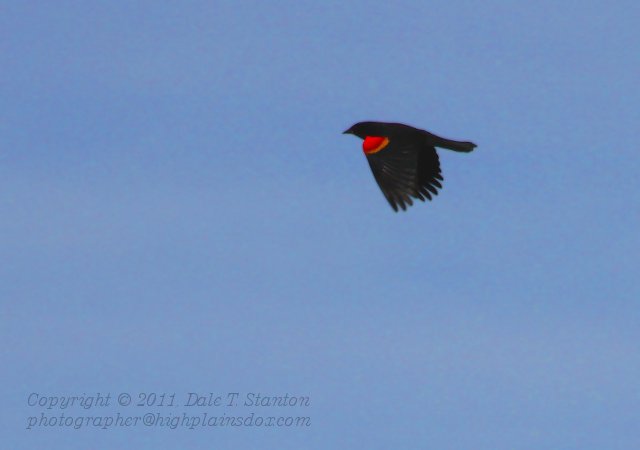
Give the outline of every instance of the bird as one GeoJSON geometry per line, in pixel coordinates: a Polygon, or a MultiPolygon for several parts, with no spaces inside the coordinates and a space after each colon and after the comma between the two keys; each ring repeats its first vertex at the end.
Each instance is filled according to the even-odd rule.
{"type": "Polygon", "coordinates": [[[451,140],[441,137],[424,130],[400,123],[365,121],[354,124],[342,134],[351,134],[363,139],[362,147],[374,177],[386,199],[395,212],[404,211],[413,204],[412,198],[423,201],[432,199],[442,187],[443,178],[436,147],[467,153],[478,146],[472,142],[451,140]]]}

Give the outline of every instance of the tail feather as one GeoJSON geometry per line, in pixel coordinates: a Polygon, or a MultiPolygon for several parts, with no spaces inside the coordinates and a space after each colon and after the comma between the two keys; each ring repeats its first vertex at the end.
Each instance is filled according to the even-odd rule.
{"type": "Polygon", "coordinates": [[[425,133],[428,139],[430,145],[455,151],[460,152],[471,152],[477,145],[471,142],[465,141],[457,141],[444,138],[441,137],[425,131],[425,133]]]}
{"type": "Polygon", "coordinates": [[[441,147],[447,149],[459,152],[472,152],[477,145],[471,142],[465,141],[465,142],[449,140],[447,139],[443,139],[435,144],[437,147],[441,147]]]}

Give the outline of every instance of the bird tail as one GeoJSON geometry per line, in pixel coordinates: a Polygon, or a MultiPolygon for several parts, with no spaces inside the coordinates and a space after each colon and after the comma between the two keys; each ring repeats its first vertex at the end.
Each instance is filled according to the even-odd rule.
{"type": "Polygon", "coordinates": [[[471,142],[465,141],[464,142],[452,140],[440,137],[436,135],[426,132],[430,143],[431,144],[437,147],[443,148],[459,152],[472,152],[477,145],[471,142]]]}
{"type": "Polygon", "coordinates": [[[457,141],[441,138],[436,141],[435,146],[459,152],[472,152],[477,145],[471,142],[465,141],[466,142],[457,141]]]}

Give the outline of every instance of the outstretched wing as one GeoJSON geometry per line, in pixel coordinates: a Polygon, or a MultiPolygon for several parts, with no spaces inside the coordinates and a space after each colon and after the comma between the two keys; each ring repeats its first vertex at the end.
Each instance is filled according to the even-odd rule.
{"type": "Polygon", "coordinates": [[[391,141],[386,147],[376,153],[366,154],[367,159],[375,179],[390,205],[396,212],[400,207],[403,211],[413,204],[412,197],[423,201],[427,199],[431,200],[433,196],[438,194],[437,188],[442,188],[440,181],[444,180],[441,174],[439,159],[434,146],[418,145],[414,143],[396,143],[391,141]]]}

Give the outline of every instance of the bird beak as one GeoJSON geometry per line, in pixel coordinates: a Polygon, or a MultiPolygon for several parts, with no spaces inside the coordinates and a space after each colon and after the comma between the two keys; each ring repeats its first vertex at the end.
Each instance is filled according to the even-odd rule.
{"type": "Polygon", "coordinates": [[[342,134],[352,134],[351,129],[347,129],[349,130],[345,130],[342,134]]]}

